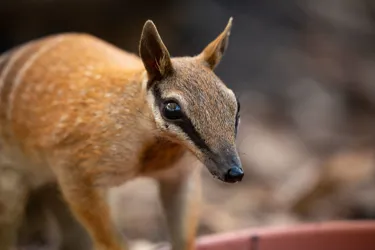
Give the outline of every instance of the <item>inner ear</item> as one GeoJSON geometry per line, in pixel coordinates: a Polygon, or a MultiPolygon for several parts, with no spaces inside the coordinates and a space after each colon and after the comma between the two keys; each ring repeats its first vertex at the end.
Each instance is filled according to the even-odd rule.
{"type": "Polygon", "coordinates": [[[198,56],[199,59],[206,65],[213,70],[220,63],[221,59],[225,52],[228,46],[229,42],[229,38],[232,25],[232,21],[233,19],[232,16],[229,20],[227,25],[223,32],[214,40],[209,44],[205,47],[205,48],[198,56]]]}
{"type": "Polygon", "coordinates": [[[143,28],[141,38],[140,40],[139,53],[149,77],[149,80],[159,80],[165,77],[173,71],[170,55],[159,34],[156,27],[152,21],[148,20],[145,24],[143,28]]]}

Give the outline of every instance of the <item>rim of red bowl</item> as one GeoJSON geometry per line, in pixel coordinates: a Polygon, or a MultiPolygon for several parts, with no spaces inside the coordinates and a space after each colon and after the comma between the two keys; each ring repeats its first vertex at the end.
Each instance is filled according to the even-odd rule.
{"type": "Polygon", "coordinates": [[[197,240],[197,250],[283,250],[330,250],[334,249],[343,250],[375,250],[375,221],[337,221],[310,223],[299,224],[286,226],[254,228],[212,235],[204,236],[197,240]]]}
{"type": "Polygon", "coordinates": [[[337,221],[310,223],[299,224],[286,226],[254,228],[243,230],[204,236],[197,239],[197,250],[316,250],[331,250],[335,249],[340,250],[375,250],[375,221],[337,221]]]}

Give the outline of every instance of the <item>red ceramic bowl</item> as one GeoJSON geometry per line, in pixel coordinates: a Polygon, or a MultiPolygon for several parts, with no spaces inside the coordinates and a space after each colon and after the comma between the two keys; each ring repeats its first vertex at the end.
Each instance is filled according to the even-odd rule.
{"type": "Polygon", "coordinates": [[[307,224],[275,228],[268,228],[254,229],[202,237],[197,240],[197,250],[337,250],[375,250],[375,221],[344,221],[340,222],[331,222],[307,224]]]}

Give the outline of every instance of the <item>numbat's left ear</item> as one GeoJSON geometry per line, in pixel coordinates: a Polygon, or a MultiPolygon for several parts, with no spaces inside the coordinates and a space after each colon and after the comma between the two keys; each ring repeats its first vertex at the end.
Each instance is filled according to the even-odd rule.
{"type": "Polygon", "coordinates": [[[149,77],[150,80],[161,79],[171,72],[173,70],[170,55],[159,34],[156,27],[152,21],[148,20],[144,25],[140,41],[139,49],[139,53],[149,77]]]}
{"type": "Polygon", "coordinates": [[[232,20],[233,20],[232,16],[229,20],[227,25],[223,32],[214,40],[208,45],[206,47],[198,56],[199,59],[203,61],[203,63],[213,70],[220,62],[222,57],[224,54],[228,46],[230,33],[232,25],[232,20]]]}

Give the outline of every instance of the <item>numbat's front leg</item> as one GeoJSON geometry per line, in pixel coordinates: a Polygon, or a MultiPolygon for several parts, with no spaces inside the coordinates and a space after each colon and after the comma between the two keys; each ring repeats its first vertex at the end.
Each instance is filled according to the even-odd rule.
{"type": "Polygon", "coordinates": [[[77,176],[77,171],[74,174],[74,179],[70,176],[67,178],[62,177],[59,181],[61,186],[62,192],[72,211],[75,216],[87,230],[93,242],[93,248],[96,250],[127,250],[126,244],[112,222],[112,220],[107,202],[105,191],[94,186],[92,182],[81,176],[77,176]]]}
{"type": "Polygon", "coordinates": [[[92,249],[92,243],[87,233],[81,225],[72,214],[66,202],[65,202],[57,185],[52,183],[33,191],[29,195],[28,203],[25,209],[24,221],[19,232],[18,246],[22,246],[22,249],[28,249],[30,245],[42,250],[41,245],[45,246],[45,249],[58,250],[84,250],[92,249]]]}
{"type": "Polygon", "coordinates": [[[201,199],[201,185],[200,166],[188,166],[193,161],[184,161],[184,159],[176,169],[173,169],[164,176],[159,179],[159,185],[161,201],[164,210],[172,245],[172,250],[195,250],[195,238],[199,220],[201,199]]]}

